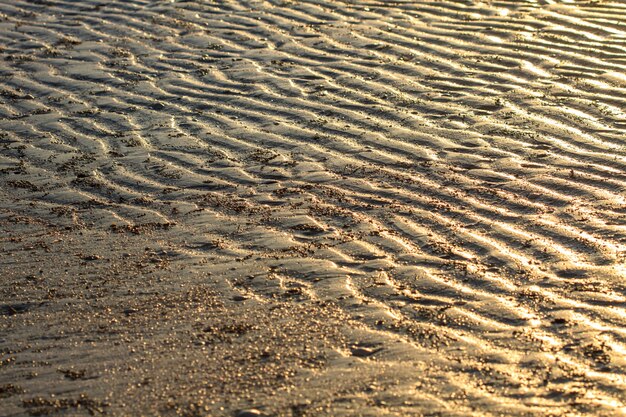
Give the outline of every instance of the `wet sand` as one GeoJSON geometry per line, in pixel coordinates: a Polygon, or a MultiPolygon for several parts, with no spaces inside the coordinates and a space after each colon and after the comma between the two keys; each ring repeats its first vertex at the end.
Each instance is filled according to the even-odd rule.
{"type": "Polygon", "coordinates": [[[626,205],[626,5],[610,1],[278,1],[0,1],[0,415],[331,416],[613,416],[626,415],[626,205]]]}

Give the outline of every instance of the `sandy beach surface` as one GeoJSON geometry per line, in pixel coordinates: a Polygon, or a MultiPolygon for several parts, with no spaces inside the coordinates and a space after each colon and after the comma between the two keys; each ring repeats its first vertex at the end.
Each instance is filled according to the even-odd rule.
{"type": "Polygon", "coordinates": [[[0,0],[0,416],[94,415],[131,416],[624,416],[626,411],[626,8],[622,1],[298,0],[245,1],[177,0],[0,0]]]}

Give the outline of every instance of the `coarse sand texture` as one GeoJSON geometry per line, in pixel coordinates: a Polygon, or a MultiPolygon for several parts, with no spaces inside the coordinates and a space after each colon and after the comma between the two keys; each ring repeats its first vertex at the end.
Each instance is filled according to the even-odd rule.
{"type": "Polygon", "coordinates": [[[342,0],[0,0],[0,416],[179,416],[183,417],[426,416],[626,416],[626,4],[620,0],[426,0],[422,1],[342,0]]]}

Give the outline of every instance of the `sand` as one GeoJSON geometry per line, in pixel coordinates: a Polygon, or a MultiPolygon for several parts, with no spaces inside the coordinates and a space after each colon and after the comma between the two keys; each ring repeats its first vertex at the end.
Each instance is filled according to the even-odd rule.
{"type": "Polygon", "coordinates": [[[329,416],[626,416],[626,110],[626,6],[618,1],[341,1],[337,0],[265,1],[112,1],[0,0],[0,415],[329,416]]]}

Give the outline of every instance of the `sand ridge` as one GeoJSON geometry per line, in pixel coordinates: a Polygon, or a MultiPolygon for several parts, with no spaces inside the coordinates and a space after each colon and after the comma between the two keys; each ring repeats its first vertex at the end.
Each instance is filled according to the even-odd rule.
{"type": "MultiPolygon", "coordinates": [[[[204,411],[229,416],[239,409],[255,407],[270,415],[620,415],[624,413],[624,187],[625,7],[618,2],[490,1],[130,1],[122,2],[0,1],[0,223],[6,234],[1,249],[19,262],[1,261],[3,299],[1,345],[10,359],[0,372],[10,416],[42,411],[171,414],[204,411]],[[33,317],[61,325],[65,317],[59,301],[47,301],[38,310],[18,307],[45,300],[25,277],[40,274],[28,251],[35,251],[43,262],[106,278],[108,262],[128,269],[129,292],[141,293],[144,274],[135,262],[158,265],[160,279],[147,287],[164,292],[172,282],[191,284],[213,308],[190,315],[229,337],[196,341],[172,351],[163,368],[139,366],[137,372],[116,376],[128,357],[97,359],[106,337],[88,351],[78,340],[72,349],[47,341],[33,317]],[[230,368],[210,369],[251,333],[261,345],[285,329],[294,329],[281,342],[290,361],[257,352],[241,356],[251,364],[226,384],[230,368]],[[76,381],[58,372],[41,372],[41,379],[25,377],[36,350],[53,352],[34,368],[60,369],[72,354],[84,356],[95,377],[76,381]],[[267,375],[281,382],[271,386],[249,375],[262,361],[289,369],[267,375]],[[312,357],[296,350],[309,333],[327,335],[311,343],[312,357]],[[223,323],[218,318],[224,308],[245,323],[223,323]],[[66,402],[50,406],[53,380],[66,402]],[[145,245],[166,261],[141,261],[145,245]],[[146,377],[159,381],[155,386],[128,390],[146,377]],[[203,366],[223,379],[202,382],[203,366]],[[166,385],[173,372],[181,378],[182,389],[166,385]],[[279,315],[284,324],[251,329],[253,322],[274,323],[279,315]],[[182,356],[194,357],[202,367],[190,369],[182,356]],[[95,259],[74,256],[83,245],[95,259]],[[315,316],[328,317],[334,330],[322,326],[315,316]],[[233,394],[246,380],[246,396],[233,394]],[[96,403],[80,402],[85,391],[96,403]],[[102,390],[105,378],[113,388],[102,390]]],[[[142,335],[148,345],[145,356],[159,359],[159,339],[137,322],[118,329],[123,335],[142,335]]],[[[184,340],[197,331],[180,310],[158,326],[176,329],[171,340],[184,340]]],[[[45,268],[42,287],[63,292],[54,268],[45,268]]],[[[68,280],[66,301],[81,303],[80,281],[68,280]]],[[[105,279],[105,304],[127,303],[105,279]]],[[[73,329],[79,336],[96,330],[73,329]]],[[[180,295],[194,306],[194,295],[180,295]]]]}

